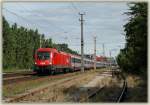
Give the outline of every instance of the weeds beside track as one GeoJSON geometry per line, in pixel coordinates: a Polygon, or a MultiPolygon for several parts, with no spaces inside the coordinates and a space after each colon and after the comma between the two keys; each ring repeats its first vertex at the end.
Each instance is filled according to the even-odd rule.
{"type": "Polygon", "coordinates": [[[123,75],[119,73],[115,73],[118,75],[114,76],[116,75],[112,73],[113,74],[112,78],[112,82],[107,86],[104,86],[102,89],[98,89],[101,91],[94,91],[96,92],[92,94],[94,94],[92,97],[88,96],[89,97],[88,101],[89,99],[89,102],[122,102],[124,101],[127,94],[127,83],[123,75]]]}
{"type": "MultiPolygon", "coordinates": [[[[23,97],[21,99],[25,97],[29,95],[29,96],[35,94],[35,93],[39,93],[40,91],[44,91],[42,89],[38,90],[40,88],[41,86],[41,88],[45,88],[44,90],[48,89],[45,87],[47,87],[46,83],[45,80],[46,82],[46,77],[48,79],[53,79],[51,78],[56,79],[57,79],[56,82],[56,84],[54,86],[58,84],[57,82],[61,80],[58,79],[64,80],[62,79],[70,78],[74,76],[77,76],[78,79],[79,77],[78,78],[77,74],[80,75],[82,74],[79,72],[75,72],[73,73],[69,73],[61,75],[63,74],[59,75],[49,76],[44,77],[46,76],[43,77],[42,75],[43,78],[35,79],[37,80],[31,80],[39,83],[41,83],[43,84],[43,85],[37,87],[40,87],[37,89],[34,90],[33,88],[32,90],[33,90],[35,91],[33,92],[30,91],[31,89],[27,89],[29,90],[22,92],[23,94],[20,93],[19,95],[18,93],[15,95],[13,95],[9,97],[4,98],[4,102],[17,102],[18,100],[19,99],[20,101],[20,98],[17,97],[23,97]],[[44,83],[43,83],[42,82],[42,81],[45,82],[45,83],[44,83]]],[[[82,75],[84,74],[84,76],[87,72],[89,75],[89,73],[94,71],[88,71],[84,73],[82,75]]],[[[50,82],[47,82],[49,84],[48,87],[51,86],[53,85],[49,85],[52,83],[50,82]]],[[[23,82],[23,86],[25,83],[26,82],[23,82]]],[[[66,83],[66,82],[69,83],[67,81],[63,82],[66,83]]],[[[51,82],[54,83],[53,82],[55,83],[55,81],[51,82]]],[[[68,81],[70,81],[69,79],[68,81]]],[[[62,82],[61,84],[63,84],[62,82]]],[[[13,84],[12,86],[14,86],[13,84]]],[[[11,86],[10,87],[11,89],[11,86]]]]}

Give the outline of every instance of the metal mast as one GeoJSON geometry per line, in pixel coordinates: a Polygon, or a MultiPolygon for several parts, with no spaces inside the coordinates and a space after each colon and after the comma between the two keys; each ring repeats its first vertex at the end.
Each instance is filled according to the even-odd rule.
{"type": "Polygon", "coordinates": [[[83,15],[85,15],[85,13],[80,13],[78,14],[82,17],[78,20],[81,22],[81,71],[84,72],[84,45],[83,32],[83,23],[84,19],[83,21],[83,15]]]}

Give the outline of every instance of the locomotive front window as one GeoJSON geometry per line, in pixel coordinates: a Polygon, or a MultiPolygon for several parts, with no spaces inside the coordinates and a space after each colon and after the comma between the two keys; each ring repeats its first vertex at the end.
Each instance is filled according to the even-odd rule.
{"type": "Polygon", "coordinates": [[[46,60],[50,59],[50,52],[38,52],[37,55],[39,60],[46,60]]]}

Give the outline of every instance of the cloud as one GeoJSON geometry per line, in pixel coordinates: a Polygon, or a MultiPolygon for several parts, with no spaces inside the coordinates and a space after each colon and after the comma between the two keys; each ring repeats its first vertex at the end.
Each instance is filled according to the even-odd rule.
{"type": "MultiPolygon", "coordinates": [[[[18,2],[14,3],[10,2],[8,3],[3,3],[4,8],[6,8],[31,21],[36,24],[34,24],[28,23],[18,17],[15,16],[5,11],[3,11],[3,15],[12,23],[12,22],[16,22],[21,25],[31,28],[36,26],[36,28],[38,28],[40,33],[44,33],[46,36],[46,38],[53,37],[53,41],[58,42],[68,42],[70,48],[80,50],[80,46],[70,46],[77,43],[79,44],[81,40],[76,38],[76,37],[80,38],[80,23],[79,19],[80,17],[78,14],[77,10],[72,6],[71,2],[38,2],[40,3],[34,2],[30,2],[20,3],[18,2]],[[62,40],[62,36],[68,37],[67,38],[67,40],[62,40]],[[66,32],[68,33],[63,33],[66,32]]],[[[98,43],[105,42],[119,42],[117,43],[125,42],[125,37],[120,34],[123,33],[123,26],[127,21],[124,20],[128,17],[122,14],[127,11],[128,7],[127,8],[126,2],[73,2],[73,3],[78,10],[83,11],[87,11],[85,16],[84,17],[84,38],[86,43],[93,43],[93,35],[95,35],[98,37],[97,40],[98,43]]],[[[89,49],[89,52],[86,53],[91,53],[92,49],[90,44],[87,44],[85,49],[89,49]]],[[[112,44],[112,46],[107,46],[108,50],[116,46],[115,44],[112,44]]]]}

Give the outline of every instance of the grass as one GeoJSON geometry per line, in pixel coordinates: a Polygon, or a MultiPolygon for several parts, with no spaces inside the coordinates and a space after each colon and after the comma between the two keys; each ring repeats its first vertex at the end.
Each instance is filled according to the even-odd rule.
{"type": "MultiPolygon", "coordinates": [[[[124,101],[125,103],[128,102],[137,103],[138,101],[138,103],[141,102],[147,102],[148,100],[147,80],[145,80],[139,76],[137,75],[133,75],[129,74],[131,75],[127,74],[129,75],[126,74],[127,85],[128,87],[127,91],[127,95],[124,101]]],[[[117,81],[119,80],[115,79],[117,80],[113,80],[109,82],[108,83],[107,87],[102,90],[104,91],[102,91],[95,97],[94,97],[90,100],[88,101],[93,102],[113,102],[113,100],[117,100],[112,98],[115,96],[117,96],[117,93],[119,93],[118,89],[122,90],[120,89],[122,88],[121,84],[120,86],[116,83],[118,83],[117,81]]]]}
{"type": "Polygon", "coordinates": [[[117,89],[120,89],[120,84],[121,80],[119,80],[116,78],[106,78],[101,82],[103,83],[104,81],[105,87],[102,89],[104,90],[102,90],[95,96],[90,99],[89,98],[89,102],[96,102],[94,103],[101,102],[108,102],[106,103],[110,102],[114,102],[115,99],[113,98],[118,95],[118,91],[120,91],[117,89]]]}
{"type": "Polygon", "coordinates": [[[33,70],[29,69],[25,69],[13,68],[6,68],[8,69],[3,69],[2,72],[5,73],[16,73],[28,71],[26,72],[31,71],[33,70]]]}
{"type": "MultiPolygon", "coordinates": [[[[58,80],[60,80],[60,78],[52,78],[54,79],[50,78],[48,78],[43,81],[36,81],[34,80],[21,82],[17,84],[10,85],[6,85],[2,86],[3,94],[2,92],[3,98],[6,98],[14,96],[18,94],[26,92],[28,90],[41,86],[45,85],[49,83],[54,82],[58,80]]],[[[95,72],[101,72],[105,69],[101,69],[94,71],[95,70],[90,70],[86,72],[85,73],[85,74],[89,74],[95,72]]],[[[82,75],[82,73],[80,72],[75,72],[74,74],[67,77],[65,77],[63,78],[68,78],[74,75],[76,76],[78,75],[82,75]]]]}
{"type": "Polygon", "coordinates": [[[147,84],[147,80],[144,79],[137,75],[131,75],[131,74],[127,76],[128,88],[128,94],[126,99],[125,102],[147,102],[148,100],[148,91],[147,84]]]}
{"type": "MultiPolygon", "coordinates": [[[[97,73],[99,73],[103,71],[105,69],[101,69],[97,70],[91,70],[84,72],[86,73],[76,72],[74,76],[77,77],[74,80],[68,81],[62,84],[61,84],[54,86],[49,87],[49,89],[47,89],[43,92],[38,93],[31,96],[27,97],[24,98],[23,101],[28,102],[72,102],[72,100],[70,100],[71,96],[71,91],[72,91],[77,88],[73,88],[73,87],[77,87],[78,88],[84,84],[85,84],[95,77],[97,73]]],[[[7,87],[4,88],[8,90],[5,90],[5,94],[3,95],[8,96],[9,96],[9,97],[19,93],[25,92],[25,86],[29,88],[27,89],[41,86],[50,82],[56,82],[54,81],[42,81],[46,83],[38,83],[41,81],[37,81],[37,83],[32,82],[28,83],[23,83],[23,85],[18,87],[17,86],[13,87],[10,91],[7,87]],[[12,92],[11,94],[10,96],[10,92],[12,92]]],[[[68,78],[70,77],[65,77],[68,78]]]]}
{"type": "MultiPolygon", "coordinates": [[[[5,85],[1,88],[3,88],[3,97],[11,97],[18,94],[26,92],[28,90],[41,86],[46,84],[50,82],[54,82],[58,80],[60,80],[60,78],[50,78],[46,78],[46,79],[38,81],[36,80],[26,81],[15,84],[5,85]]],[[[74,75],[78,75],[80,73],[76,72],[75,74],[69,76],[69,77],[74,75]]],[[[63,77],[65,78],[61,78],[62,79],[66,78],[68,77],[63,77]]],[[[43,78],[45,78],[44,76],[43,78]]]]}
{"type": "Polygon", "coordinates": [[[4,98],[11,97],[18,94],[25,92],[30,89],[35,88],[39,86],[43,85],[49,82],[51,82],[57,79],[48,79],[42,82],[38,81],[26,81],[21,83],[15,84],[12,85],[14,86],[10,85],[3,86],[3,96],[4,98]]]}

